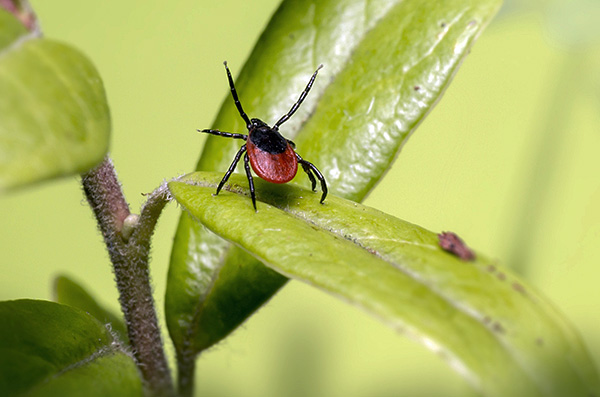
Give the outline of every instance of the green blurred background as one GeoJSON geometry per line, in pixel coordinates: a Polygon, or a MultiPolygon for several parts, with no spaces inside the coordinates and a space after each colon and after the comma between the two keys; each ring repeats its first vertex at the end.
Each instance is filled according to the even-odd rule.
{"type": "MultiPolygon", "coordinates": [[[[578,329],[598,365],[600,361],[600,137],[600,8],[598,0],[556,1],[509,1],[478,41],[443,98],[407,144],[394,165],[365,203],[435,231],[454,230],[476,249],[517,270],[553,302],[578,329]]],[[[221,61],[226,60],[238,72],[279,1],[123,1],[83,2],[70,0],[32,1],[46,36],[70,43],[90,57],[104,79],[113,121],[111,154],[133,210],[137,212],[145,194],[159,185],[163,180],[193,170],[205,137],[195,133],[196,128],[209,127],[219,106],[228,93],[221,61]]],[[[425,396],[469,394],[466,384],[437,357],[421,345],[392,331],[358,310],[299,283],[292,282],[227,340],[202,355],[197,363],[198,394],[204,396],[425,396]]],[[[0,198],[0,242],[4,254],[0,262],[0,299],[32,298],[51,299],[51,279],[63,272],[86,285],[101,302],[118,312],[117,296],[107,254],[75,176],[19,191],[0,198]]],[[[171,204],[162,216],[154,240],[152,271],[156,299],[162,312],[168,259],[179,209],[171,204]]]]}

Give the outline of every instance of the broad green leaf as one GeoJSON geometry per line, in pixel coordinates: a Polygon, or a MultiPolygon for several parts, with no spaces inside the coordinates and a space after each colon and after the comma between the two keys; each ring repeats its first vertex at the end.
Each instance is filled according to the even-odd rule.
{"type": "MultiPolygon", "coordinates": [[[[333,194],[359,201],[363,199],[383,175],[411,134],[440,97],[476,38],[501,4],[498,0],[425,2],[415,0],[374,2],[327,0],[316,3],[291,0],[282,2],[235,82],[245,112],[272,124],[292,106],[318,64],[324,64],[309,95],[296,114],[280,128],[283,135],[296,141],[298,153],[322,170],[333,194]]],[[[179,225],[172,254],[166,298],[167,325],[178,352],[189,346],[197,352],[222,339],[283,285],[286,279],[223,242],[183,214],[179,225]]],[[[241,144],[237,141],[216,137],[208,137],[198,170],[226,170],[241,144]]],[[[227,97],[213,126],[223,131],[246,132],[231,98],[227,97]]],[[[307,186],[309,179],[300,171],[296,181],[307,186]]],[[[223,75],[224,94],[229,91],[223,75]]]]}
{"type": "Polygon", "coordinates": [[[26,27],[12,14],[7,11],[0,6],[0,51],[2,51],[13,43],[20,38],[28,34],[26,27]]]}
{"type": "Polygon", "coordinates": [[[180,205],[207,228],[247,251],[266,265],[287,276],[309,284],[361,308],[393,328],[414,338],[438,354],[486,396],[591,396],[600,393],[600,381],[594,365],[576,333],[544,298],[507,269],[479,254],[475,261],[463,261],[440,247],[435,233],[357,203],[332,196],[323,204],[319,204],[319,195],[291,184],[279,186],[257,181],[258,213],[250,205],[244,175],[234,174],[221,195],[212,196],[220,177],[218,173],[199,172],[169,183],[169,189],[180,205]]]}
{"type": "Polygon", "coordinates": [[[111,330],[117,334],[121,341],[128,342],[127,330],[123,318],[102,307],[82,286],[66,276],[57,276],[54,282],[54,294],[56,302],[83,310],[97,319],[102,323],[110,326],[111,330]]]}
{"type": "Polygon", "coordinates": [[[0,388],[3,396],[31,395],[38,396],[79,396],[83,393],[87,396],[142,396],[142,386],[140,377],[133,360],[115,340],[107,328],[90,315],[71,307],[50,302],[30,300],[0,302],[0,388]]]}
{"type": "Polygon", "coordinates": [[[71,47],[51,40],[36,38],[30,35],[15,35],[15,18],[0,8],[0,23],[14,19],[13,23],[0,24],[0,190],[26,185],[39,181],[64,175],[85,172],[101,161],[107,151],[110,128],[109,111],[103,86],[97,71],[87,58],[71,47]]]}

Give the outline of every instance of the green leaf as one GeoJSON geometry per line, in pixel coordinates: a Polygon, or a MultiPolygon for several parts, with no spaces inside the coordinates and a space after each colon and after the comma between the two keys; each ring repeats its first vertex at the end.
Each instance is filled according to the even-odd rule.
{"type": "Polygon", "coordinates": [[[66,276],[59,276],[55,278],[54,287],[55,300],[59,303],[83,310],[97,319],[102,323],[110,325],[111,330],[115,332],[121,341],[128,342],[127,330],[123,318],[102,307],[82,286],[66,276]]]}
{"type": "Polygon", "coordinates": [[[39,396],[80,396],[84,390],[86,396],[142,396],[142,386],[139,374],[133,360],[113,338],[109,331],[93,317],[77,309],[51,302],[28,300],[0,302],[0,389],[4,396],[30,395],[39,396]]]}
{"type": "MultiPolygon", "coordinates": [[[[327,0],[316,3],[290,0],[283,3],[270,22],[236,81],[237,90],[246,113],[272,124],[290,109],[319,63],[324,65],[309,95],[296,114],[280,128],[283,135],[296,141],[298,154],[321,169],[333,194],[359,201],[363,199],[381,178],[411,134],[440,97],[476,38],[501,4],[499,0],[465,1],[449,1],[433,4],[416,0],[375,2],[327,0]]],[[[287,280],[254,259],[234,250],[183,214],[177,231],[169,272],[166,301],[167,324],[177,350],[191,348],[197,352],[222,339],[278,290],[287,280]]],[[[197,169],[226,171],[241,142],[211,136],[207,140],[197,169]]],[[[223,131],[244,132],[245,128],[231,98],[227,97],[213,126],[223,131]]],[[[296,181],[307,186],[308,179],[301,171],[296,181]]],[[[228,91],[224,74],[224,92],[228,91]]]]}
{"type": "Polygon", "coordinates": [[[12,14],[0,7],[0,52],[17,40],[22,37],[26,36],[28,32],[24,25],[12,14]]]}
{"type": "Polygon", "coordinates": [[[71,47],[51,40],[18,35],[24,31],[16,27],[15,23],[2,23],[16,18],[0,9],[0,119],[0,191],[60,176],[84,172],[92,168],[102,160],[107,150],[110,127],[109,111],[103,86],[97,71],[87,58],[71,47]]]}
{"type": "Polygon", "coordinates": [[[244,175],[234,175],[221,194],[213,196],[214,189],[222,176],[218,173],[199,172],[169,183],[169,189],[180,205],[207,228],[245,250],[270,267],[287,276],[309,284],[361,308],[393,328],[414,338],[438,354],[486,396],[588,396],[600,393],[600,380],[592,362],[576,333],[548,302],[511,272],[480,254],[475,261],[463,261],[440,247],[435,233],[357,203],[332,196],[323,204],[319,204],[319,195],[291,184],[280,187],[257,180],[258,213],[249,205],[247,184],[244,175]]]}

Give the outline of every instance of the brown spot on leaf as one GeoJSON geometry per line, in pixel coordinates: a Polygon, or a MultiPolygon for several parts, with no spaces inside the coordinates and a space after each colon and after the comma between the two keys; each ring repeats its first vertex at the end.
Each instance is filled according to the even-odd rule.
{"type": "Polygon", "coordinates": [[[525,295],[526,293],[525,289],[521,284],[517,282],[513,282],[512,284],[512,288],[516,291],[525,295]]]}
{"type": "Polygon", "coordinates": [[[414,91],[416,91],[420,90],[420,86],[415,86],[413,87],[414,91]]]}
{"type": "Polygon", "coordinates": [[[541,337],[537,337],[535,341],[538,346],[542,346],[544,345],[544,341],[541,337]]]}
{"type": "Polygon", "coordinates": [[[500,272],[497,276],[499,280],[504,281],[506,279],[506,275],[505,274],[500,272]]]}
{"type": "Polygon", "coordinates": [[[464,261],[472,261],[475,259],[475,255],[471,249],[453,232],[443,232],[438,234],[439,244],[442,249],[455,255],[464,261]]]}
{"type": "Polygon", "coordinates": [[[492,330],[495,332],[503,334],[505,333],[505,330],[502,325],[498,322],[494,322],[492,325],[492,330]]]}
{"type": "Polygon", "coordinates": [[[487,270],[489,271],[487,272],[494,273],[496,271],[496,267],[493,265],[488,265],[487,270]]]}

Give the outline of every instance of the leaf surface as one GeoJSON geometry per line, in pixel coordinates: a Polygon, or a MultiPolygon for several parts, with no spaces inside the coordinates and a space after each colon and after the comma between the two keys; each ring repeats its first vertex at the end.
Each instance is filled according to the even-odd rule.
{"type": "Polygon", "coordinates": [[[38,38],[31,34],[9,13],[0,8],[0,191],[60,176],[85,172],[100,162],[107,152],[110,129],[110,118],[104,88],[98,72],[88,59],[76,50],[66,45],[47,39],[38,38]]]}
{"type": "MultiPolygon", "coordinates": [[[[419,1],[350,1],[326,0],[315,3],[290,0],[284,1],[270,22],[236,81],[236,87],[245,111],[251,117],[258,117],[271,125],[290,109],[318,65],[324,64],[306,100],[294,116],[280,128],[281,134],[296,141],[298,153],[322,171],[333,194],[358,201],[362,200],[381,178],[411,134],[440,97],[476,38],[498,9],[500,2],[495,0],[467,1],[449,1],[433,5],[419,1]]],[[[262,265],[258,261],[232,248],[183,214],[177,231],[169,272],[166,301],[167,325],[178,352],[190,348],[197,353],[222,339],[276,292],[287,279],[262,265]]],[[[209,136],[197,170],[226,170],[241,145],[239,140],[209,136]]],[[[245,132],[245,128],[231,98],[227,96],[213,126],[223,131],[245,132]]],[[[295,181],[308,187],[308,178],[300,171],[295,181]]],[[[228,91],[224,74],[224,92],[228,91]]]]}
{"type": "Polygon", "coordinates": [[[119,337],[121,341],[128,342],[127,330],[122,316],[118,316],[100,305],[95,298],[90,295],[85,288],[67,276],[62,275],[57,277],[54,282],[54,293],[56,302],[83,310],[97,319],[104,324],[109,324],[111,328],[119,337]]]}
{"type": "Polygon", "coordinates": [[[140,377],[133,360],[113,338],[109,331],[92,316],[71,307],[50,302],[29,300],[0,302],[0,388],[5,396],[29,395],[40,396],[80,396],[84,389],[86,396],[142,396],[142,386],[140,377]]]}
{"type": "Polygon", "coordinates": [[[478,254],[476,261],[464,261],[441,248],[435,233],[357,203],[332,196],[323,205],[319,203],[319,195],[294,185],[277,186],[258,180],[258,213],[247,205],[249,193],[243,175],[234,175],[219,196],[211,195],[221,176],[217,173],[199,172],[169,183],[170,190],[180,205],[207,228],[243,249],[274,270],[311,285],[361,308],[393,328],[414,338],[438,354],[486,396],[595,396],[600,389],[600,382],[594,365],[576,333],[546,300],[508,270],[478,254]]]}

